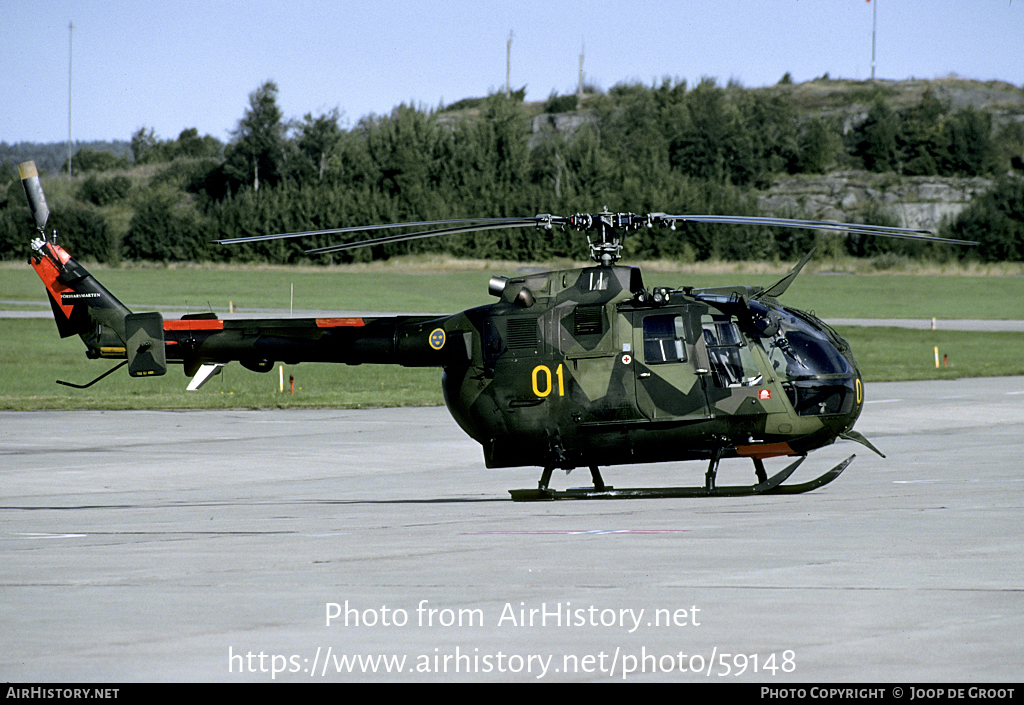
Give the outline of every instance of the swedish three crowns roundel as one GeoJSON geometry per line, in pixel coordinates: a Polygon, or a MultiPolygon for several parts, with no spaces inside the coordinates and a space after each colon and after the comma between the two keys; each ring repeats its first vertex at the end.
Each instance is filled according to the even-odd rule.
{"type": "Polygon", "coordinates": [[[436,350],[440,350],[444,346],[446,339],[444,329],[438,328],[431,332],[429,339],[429,343],[430,347],[436,350]]]}

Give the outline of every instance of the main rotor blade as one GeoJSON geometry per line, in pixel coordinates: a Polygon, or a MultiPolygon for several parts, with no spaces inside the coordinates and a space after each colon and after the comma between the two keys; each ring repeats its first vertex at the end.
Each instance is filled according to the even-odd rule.
{"type": "Polygon", "coordinates": [[[390,236],[306,250],[306,254],[323,254],[369,246],[426,238],[442,235],[463,233],[506,228],[516,228],[535,227],[542,222],[535,218],[520,218],[516,219],[493,219],[501,221],[493,224],[471,225],[453,227],[408,234],[390,236]]]}
{"type": "Polygon", "coordinates": [[[976,241],[970,241],[936,237],[929,230],[900,228],[873,225],[844,223],[831,221],[812,221],[780,218],[740,216],[682,215],[652,214],[654,222],[665,221],[746,225],[760,225],[772,227],[789,227],[799,229],[816,229],[848,232],[858,234],[868,234],[899,238],[964,245],[978,245],[976,241]]]}
{"type": "Polygon", "coordinates": [[[523,219],[493,218],[476,218],[472,219],[452,219],[382,224],[365,226],[358,226],[287,233],[222,239],[210,241],[214,244],[228,245],[301,237],[306,236],[340,234],[354,232],[366,232],[407,227],[421,227],[459,223],[480,223],[503,222],[511,219],[517,222],[523,219]]]}
{"type": "Polygon", "coordinates": [[[507,228],[567,226],[575,230],[601,230],[608,225],[603,216],[629,216],[629,223],[612,226],[613,230],[636,228],[645,222],[649,225],[661,225],[690,222],[695,223],[749,225],[846,232],[963,245],[977,245],[978,242],[937,237],[927,230],[827,221],[815,221],[769,217],[700,215],[670,215],[663,213],[653,213],[646,215],[599,213],[580,219],[579,214],[570,218],[543,214],[530,217],[447,219],[346,227],[278,234],[214,240],[214,244],[238,244],[319,235],[333,235],[358,232],[372,232],[391,229],[445,226],[437,229],[383,237],[307,250],[307,254],[323,254],[363,247],[445,235],[507,228]]]}

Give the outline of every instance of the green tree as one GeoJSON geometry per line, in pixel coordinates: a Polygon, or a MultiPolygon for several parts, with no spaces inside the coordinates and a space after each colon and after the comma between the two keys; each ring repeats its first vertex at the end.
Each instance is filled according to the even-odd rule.
{"type": "Polygon", "coordinates": [[[130,222],[122,247],[124,256],[134,260],[171,261],[200,261],[207,258],[208,251],[205,222],[203,218],[186,195],[174,188],[162,187],[147,191],[130,222]]]}
{"type": "Polygon", "coordinates": [[[984,261],[1024,261],[1024,179],[1017,177],[1004,177],[999,180],[991,190],[978,197],[943,230],[943,236],[978,241],[977,256],[984,261]]]}
{"type": "Polygon", "coordinates": [[[714,79],[705,78],[687,97],[686,103],[690,118],[688,124],[673,136],[670,148],[672,166],[694,177],[719,183],[729,182],[740,185],[751,183],[759,173],[752,136],[745,126],[742,114],[734,103],[730,101],[725,90],[715,85],[714,79]]]}
{"type": "Polygon", "coordinates": [[[211,135],[199,136],[198,129],[193,127],[183,130],[174,144],[173,158],[182,158],[198,159],[209,158],[219,158],[223,151],[223,144],[211,135]]]}
{"type": "Polygon", "coordinates": [[[689,127],[689,115],[681,108],[674,110],[678,105],[659,100],[655,92],[640,84],[618,84],[610,90],[607,98],[598,102],[597,112],[600,128],[600,142],[615,168],[610,177],[625,184],[635,181],[650,183],[662,179],[667,175],[670,165],[669,138],[666,128],[667,119],[673,120],[674,132],[682,132],[689,127]]]}
{"type": "Polygon", "coordinates": [[[376,189],[396,200],[400,207],[400,219],[412,219],[429,214],[433,216],[429,185],[432,177],[432,163],[439,135],[436,121],[433,116],[402,103],[389,116],[364,119],[362,126],[372,170],[371,183],[376,189]]]}
{"type": "Polygon", "coordinates": [[[873,105],[866,119],[855,132],[858,139],[855,145],[854,154],[862,159],[866,170],[878,172],[895,170],[899,162],[898,147],[897,141],[900,129],[900,119],[883,100],[877,100],[873,105]]]}
{"type": "MultiPolygon", "coordinates": [[[[884,254],[907,254],[920,250],[920,243],[909,240],[856,234],[849,234],[844,239],[844,244],[848,253],[858,257],[872,257],[884,254]]],[[[889,227],[901,227],[898,217],[878,200],[870,200],[857,219],[859,223],[889,227]]]]}
{"type": "Polygon", "coordinates": [[[78,189],[77,195],[80,200],[90,202],[98,206],[106,206],[126,198],[131,189],[132,181],[126,176],[120,175],[109,178],[101,178],[91,173],[78,189]]]}
{"type": "Polygon", "coordinates": [[[52,211],[46,227],[57,232],[58,242],[77,258],[85,260],[94,259],[99,262],[111,261],[111,245],[106,220],[98,209],[90,204],[71,202],[56,211],[52,211]]]}
{"type": "Polygon", "coordinates": [[[508,198],[528,183],[529,159],[527,135],[528,127],[521,97],[496,94],[488,97],[481,111],[481,120],[477,126],[477,139],[492,187],[497,190],[490,195],[499,206],[497,215],[513,215],[522,206],[516,198],[508,198]]]}
{"type": "Polygon", "coordinates": [[[594,204],[607,202],[615,189],[611,177],[616,167],[601,146],[600,132],[594,124],[583,124],[573,135],[552,134],[541,140],[530,150],[531,170],[531,180],[547,198],[553,212],[583,211],[592,208],[594,204]]]}
{"type": "Polygon", "coordinates": [[[302,122],[295,125],[296,143],[300,157],[296,170],[303,177],[315,175],[317,181],[323,181],[326,171],[337,154],[341,139],[341,130],[338,123],[340,116],[339,110],[336,108],[315,118],[308,112],[302,122]]]}
{"type": "Polygon", "coordinates": [[[904,174],[925,176],[938,174],[946,140],[942,133],[942,121],[946,110],[930,88],[925,91],[920,103],[906,110],[902,115],[901,126],[898,138],[898,146],[904,174]]]}
{"type": "Polygon", "coordinates": [[[732,92],[741,112],[742,128],[738,131],[744,135],[744,141],[750,144],[753,153],[749,173],[732,177],[745,179],[736,183],[751,183],[760,188],[767,187],[770,175],[783,172],[796,173],[799,169],[801,150],[800,133],[796,111],[791,102],[781,95],[755,91],[745,91],[733,88],[732,92]]]}
{"type": "Polygon", "coordinates": [[[130,142],[130,153],[135,164],[144,164],[156,161],[165,161],[161,142],[152,128],[140,127],[132,136],[130,142]]]}
{"type": "Polygon", "coordinates": [[[996,141],[997,156],[996,161],[996,171],[1004,171],[1010,168],[1024,171],[1024,122],[1009,122],[1000,127],[996,141]]]}
{"type": "Polygon", "coordinates": [[[947,152],[944,162],[944,173],[974,176],[991,173],[995,166],[996,153],[992,138],[991,115],[971,106],[967,106],[954,113],[946,123],[944,131],[947,144],[947,152]]]}
{"type": "MultiPolygon", "coordinates": [[[[106,171],[127,168],[129,165],[126,157],[119,157],[111,152],[95,150],[88,148],[81,148],[72,159],[72,167],[76,173],[106,171]]],[[[66,173],[68,169],[68,162],[65,161],[61,170],[66,173]]]]}
{"type": "Polygon", "coordinates": [[[285,127],[281,111],[277,104],[278,87],[274,81],[268,80],[249,96],[249,108],[232,134],[234,138],[225,151],[225,171],[237,184],[250,184],[257,192],[262,184],[272,186],[282,180],[285,169],[285,127]]]}
{"type": "Polygon", "coordinates": [[[799,150],[796,165],[796,171],[806,173],[825,173],[837,163],[842,150],[842,138],[838,131],[823,118],[816,117],[810,119],[801,126],[799,134],[799,150]]]}
{"type": "Polygon", "coordinates": [[[162,140],[156,136],[153,129],[144,127],[133,133],[130,144],[130,149],[135,164],[160,163],[172,161],[179,158],[195,159],[212,158],[220,159],[223,151],[223,143],[209,135],[199,137],[198,128],[188,128],[182,131],[176,141],[162,140]]]}

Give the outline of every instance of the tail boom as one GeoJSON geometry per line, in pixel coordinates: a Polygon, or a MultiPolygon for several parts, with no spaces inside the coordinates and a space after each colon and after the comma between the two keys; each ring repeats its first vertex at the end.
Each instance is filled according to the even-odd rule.
{"type": "MultiPolygon", "coordinates": [[[[268,372],[276,362],[327,362],[353,364],[372,363],[441,368],[454,360],[465,360],[470,354],[469,337],[457,335],[455,317],[403,316],[372,318],[347,318],[220,320],[211,312],[165,321],[158,312],[133,313],[56,243],[56,233],[48,237],[45,230],[49,212],[33,161],[18,165],[26,196],[40,236],[31,242],[30,262],[45,286],[60,336],[64,339],[78,334],[86,345],[86,357],[126,360],[131,377],[163,376],[169,362],[182,364],[186,376],[195,378],[190,388],[197,389],[230,361],[237,361],[249,370],[268,372]]],[[[89,383],[94,384],[110,372],[89,383]]]]}
{"type": "Polygon", "coordinates": [[[405,316],[370,318],[241,319],[221,320],[210,315],[202,319],[190,318],[163,321],[167,361],[182,362],[187,376],[194,376],[203,365],[220,364],[237,361],[250,370],[266,372],[277,362],[292,364],[303,362],[343,363],[352,365],[370,363],[409,366],[445,366],[453,355],[466,355],[454,346],[439,346],[430,340],[439,328],[443,330],[449,317],[405,316]]]}
{"type": "MultiPolygon", "coordinates": [[[[444,366],[455,356],[467,356],[460,345],[443,345],[449,317],[403,316],[372,318],[250,319],[222,320],[212,313],[188,315],[178,320],[164,320],[160,313],[133,313],[60,246],[40,238],[33,242],[31,263],[45,286],[61,337],[80,336],[86,345],[87,358],[128,359],[131,377],[159,376],[165,374],[168,363],[181,363],[186,375],[193,378],[202,370],[236,361],[248,369],[266,373],[276,363],[325,362],[353,364],[374,363],[408,366],[444,366]]],[[[211,374],[193,387],[198,388],[211,374]]]]}

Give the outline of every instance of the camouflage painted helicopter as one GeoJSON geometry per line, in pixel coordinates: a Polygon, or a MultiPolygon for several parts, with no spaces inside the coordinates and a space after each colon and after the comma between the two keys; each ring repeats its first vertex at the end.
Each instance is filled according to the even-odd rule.
{"type": "Polygon", "coordinates": [[[809,258],[810,253],[772,287],[645,288],[639,268],[618,265],[624,236],[637,229],[686,223],[747,224],[837,231],[974,245],[936,237],[925,231],[843,223],[750,217],[609,213],[431,221],[333,229],[217,241],[220,245],[268,239],[414,228],[421,231],[308,250],[313,254],[439,235],[504,228],[567,228],[586,233],[594,266],[489,280],[489,291],[498,301],[451,315],[348,318],[221,320],[212,312],[165,321],[160,313],[132,313],[44,232],[48,211],[33,163],[21,164],[23,183],[41,236],[33,241],[31,261],[46,287],[61,337],[80,335],[88,357],[124,360],[89,385],[127,364],[131,377],[164,375],[169,363],[181,364],[194,391],[232,360],[253,371],[268,372],[278,362],[368,363],[441,368],[445,403],[459,426],[482,446],[486,468],[541,466],[538,489],[511,490],[515,500],[628,497],[749,495],[808,492],[836,479],[855,455],[808,483],[783,484],[811,451],[844,438],[882,454],[853,428],[865,402],[862,379],[847,342],[816,316],[778,302],[809,258]],[[708,460],[703,487],[616,489],[605,484],[598,466],[688,460],[708,460]],[[725,458],[750,458],[757,482],[740,486],[717,486],[718,465],[725,458]],[[548,485],[554,469],[590,468],[594,487],[556,491],[548,485]],[[798,459],[769,478],[763,460],[783,455],[798,459]]]}

